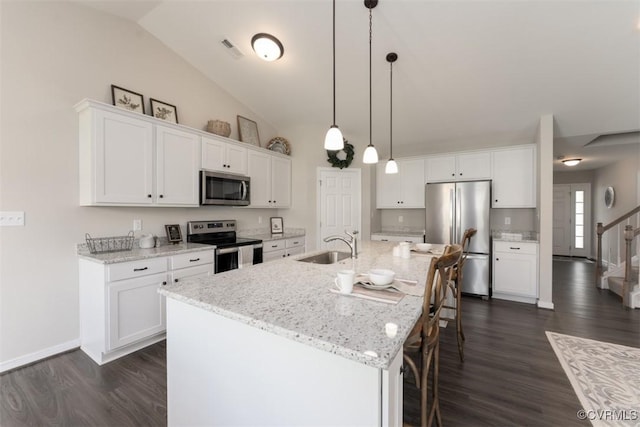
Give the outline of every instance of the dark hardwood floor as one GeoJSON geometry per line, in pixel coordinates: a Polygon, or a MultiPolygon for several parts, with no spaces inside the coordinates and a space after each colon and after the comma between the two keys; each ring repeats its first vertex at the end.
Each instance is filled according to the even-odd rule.
{"type": "MultiPolygon", "coordinates": [[[[512,426],[516,425],[551,426],[589,425],[589,421],[579,421],[575,415],[581,406],[546,337],[546,330],[640,348],[640,310],[624,310],[618,296],[596,289],[593,284],[594,264],[583,261],[554,260],[554,311],[538,309],[534,306],[498,300],[485,301],[470,297],[463,297],[463,321],[466,338],[464,364],[459,361],[454,327],[444,328],[441,340],[440,395],[444,426],[512,426]]],[[[0,376],[0,425],[4,427],[25,426],[166,426],[166,346],[162,342],[100,367],[79,350],[68,352],[0,376]]],[[[410,376],[405,379],[405,422],[419,425],[419,395],[410,376]]]]}

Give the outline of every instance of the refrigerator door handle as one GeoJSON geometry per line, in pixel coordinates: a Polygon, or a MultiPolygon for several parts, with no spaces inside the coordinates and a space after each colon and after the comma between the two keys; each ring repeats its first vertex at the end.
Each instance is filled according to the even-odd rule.
{"type": "Polygon", "coordinates": [[[456,187],[456,202],[455,206],[456,212],[455,236],[455,240],[451,243],[458,243],[462,236],[463,231],[461,230],[461,226],[462,218],[461,220],[462,210],[462,206],[461,189],[456,187]]]}
{"type": "Polygon", "coordinates": [[[449,194],[450,198],[450,202],[451,218],[449,230],[449,244],[453,244],[454,242],[454,237],[455,219],[456,221],[455,212],[455,198],[454,194],[455,190],[455,186],[454,188],[450,190],[449,194]]]}

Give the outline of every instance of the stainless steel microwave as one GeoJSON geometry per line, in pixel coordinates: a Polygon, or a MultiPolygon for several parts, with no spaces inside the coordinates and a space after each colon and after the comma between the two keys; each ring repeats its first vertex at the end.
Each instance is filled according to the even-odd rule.
{"type": "Polygon", "coordinates": [[[200,170],[200,205],[219,205],[248,206],[250,203],[250,178],[245,176],[200,170]]]}

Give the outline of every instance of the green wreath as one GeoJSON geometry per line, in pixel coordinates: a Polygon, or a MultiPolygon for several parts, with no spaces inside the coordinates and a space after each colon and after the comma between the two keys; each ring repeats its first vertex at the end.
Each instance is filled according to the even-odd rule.
{"type": "Polygon", "coordinates": [[[341,169],[345,168],[349,166],[353,160],[354,156],[354,147],[345,140],[344,141],[344,146],[343,150],[326,150],[328,158],[327,161],[331,163],[332,167],[337,167],[341,169]],[[346,155],[346,159],[341,159],[337,156],[340,151],[344,151],[346,155]]]}

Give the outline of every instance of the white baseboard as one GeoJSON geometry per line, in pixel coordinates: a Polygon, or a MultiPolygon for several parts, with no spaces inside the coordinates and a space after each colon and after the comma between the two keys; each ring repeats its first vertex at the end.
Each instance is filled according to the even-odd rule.
{"type": "Polygon", "coordinates": [[[70,341],[32,353],[9,360],[8,361],[0,362],[0,373],[26,365],[51,356],[80,347],[80,342],[79,338],[74,340],[70,341]]]}
{"type": "Polygon", "coordinates": [[[537,304],[539,308],[554,310],[554,306],[553,302],[548,302],[540,300],[538,300],[537,304]]]}

